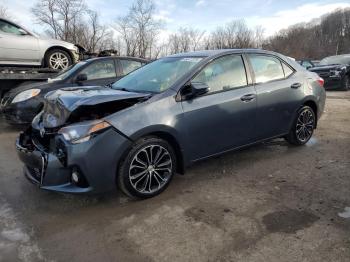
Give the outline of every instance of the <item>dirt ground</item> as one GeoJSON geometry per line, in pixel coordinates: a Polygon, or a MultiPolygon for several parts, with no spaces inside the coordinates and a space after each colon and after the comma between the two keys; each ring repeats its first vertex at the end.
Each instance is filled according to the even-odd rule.
{"type": "Polygon", "coordinates": [[[145,201],[132,201],[117,192],[95,197],[65,195],[41,191],[23,178],[21,165],[16,156],[14,145],[17,131],[0,122],[0,261],[162,261],[192,261],[244,261],[291,262],[310,261],[321,262],[350,261],[350,207],[350,173],[350,92],[328,92],[326,111],[312,140],[305,147],[292,147],[281,139],[276,140],[199,163],[188,170],[185,176],[176,176],[167,190],[159,196],[145,201]]]}

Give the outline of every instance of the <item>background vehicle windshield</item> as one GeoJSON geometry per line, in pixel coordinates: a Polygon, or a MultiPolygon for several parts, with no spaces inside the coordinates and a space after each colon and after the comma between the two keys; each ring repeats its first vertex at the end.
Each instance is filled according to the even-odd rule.
{"type": "Polygon", "coordinates": [[[125,89],[129,91],[133,91],[158,93],[166,90],[169,88],[179,79],[199,62],[204,58],[198,57],[178,57],[176,58],[166,58],[160,59],[137,70],[132,72],[123,78],[113,84],[112,88],[117,89],[125,89]]]}
{"type": "Polygon", "coordinates": [[[350,55],[345,55],[347,56],[336,56],[324,58],[325,59],[321,60],[320,65],[324,65],[339,64],[350,64],[350,55]]]}
{"type": "Polygon", "coordinates": [[[83,61],[81,62],[80,62],[70,66],[64,70],[59,73],[59,74],[54,77],[56,78],[49,79],[49,82],[52,82],[62,80],[68,77],[75,72],[84,65],[87,63],[83,61]]]}

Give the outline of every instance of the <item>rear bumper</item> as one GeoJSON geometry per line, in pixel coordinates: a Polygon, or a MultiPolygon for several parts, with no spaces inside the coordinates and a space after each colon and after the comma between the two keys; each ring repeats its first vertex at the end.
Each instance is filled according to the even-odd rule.
{"type": "Polygon", "coordinates": [[[100,193],[109,191],[116,188],[116,180],[118,162],[123,153],[130,145],[130,141],[122,136],[114,130],[110,129],[86,142],[74,145],[64,141],[61,137],[57,137],[50,147],[49,152],[37,145],[28,133],[21,133],[16,142],[16,147],[19,158],[24,164],[24,175],[28,180],[42,189],[59,192],[80,194],[87,193],[100,193]],[[79,183],[72,181],[72,171],[79,172],[79,183]]]}

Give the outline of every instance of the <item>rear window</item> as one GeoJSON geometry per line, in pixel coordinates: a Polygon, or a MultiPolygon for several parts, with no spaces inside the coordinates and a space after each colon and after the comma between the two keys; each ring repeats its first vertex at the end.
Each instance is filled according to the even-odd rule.
{"type": "Polygon", "coordinates": [[[138,61],[128,60],[121,59],[120,62],[121,62],[122,70],[122,75],[126,75],[135,70],[139,68],[143,65],[142,63],[138,61]]]}
{"type": "Polygon", "coordinates": [[[256,83],[263,83],[268,82],[274,80],[282,79],[285,77],[282,65],[279,59],[276,58],[271,56],[257,55],[249,55],[250,61],[254,70],[255,78],[256,83]]]}

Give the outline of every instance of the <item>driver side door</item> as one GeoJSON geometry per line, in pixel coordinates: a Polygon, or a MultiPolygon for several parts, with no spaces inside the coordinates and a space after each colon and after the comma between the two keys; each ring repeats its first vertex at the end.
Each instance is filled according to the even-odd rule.
{"type": "Polygon", "coordinates": [[[255,128],[257,107],[256,92],[254,87],[248,79],[245,63],[241,55],[227,55],[216,59],[204,67],[195,77],[191,82],[198,82],[206,84],[209,88],[209,92],[203,95],[188,100],[182,101],[182,105],[184,113],[184,120],[187,128],[188,138],[190,149],[191,159],[196,160],[213,155],[254,142],[256,139],[256,132],[255,128]]]}

